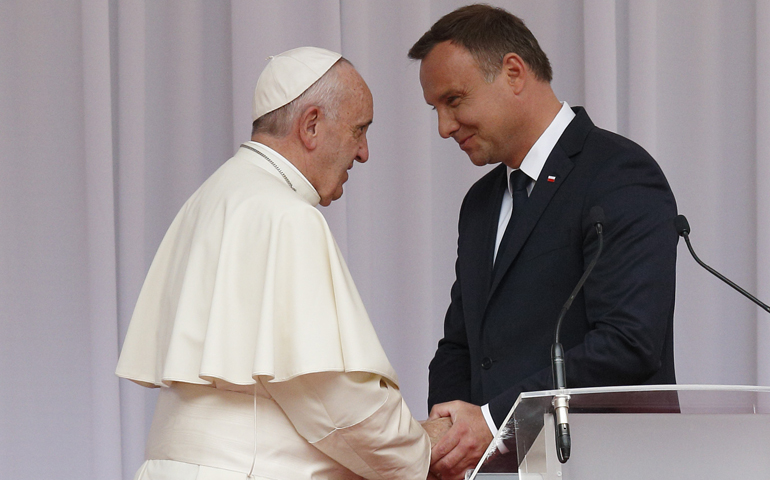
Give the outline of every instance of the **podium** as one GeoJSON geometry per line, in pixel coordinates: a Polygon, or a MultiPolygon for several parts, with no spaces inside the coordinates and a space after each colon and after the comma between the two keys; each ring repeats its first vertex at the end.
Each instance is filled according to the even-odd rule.
{"type": "Polygon", "coordinates": [[[476,469],[467,473],[466,478],[485,480],[523,480],[712,479],[745,479],[770,478],[770,387],[698,385],[655,385],[570,389],[522,393],[476,469]],[[569,417],[572,445],[570,459],[562,465],[556,457],[553,399],[560,394],[569,396],[569,417]]]}

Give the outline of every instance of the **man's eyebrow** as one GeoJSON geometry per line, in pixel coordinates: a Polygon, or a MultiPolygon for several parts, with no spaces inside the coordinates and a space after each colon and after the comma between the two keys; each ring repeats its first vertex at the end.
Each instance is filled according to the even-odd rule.
{"type": "MultiPolygon", "coordinates": [[[[454,95],[458,94],[457,93],[456,89],[452,88],[450,88],[444,92],[439,96],[438,96],[436,104],[445,101],[447,97],[454,95]]],[[[428,101],[426,99],[426,104],[431,107],[435,110],[436,106],[428,101]]]]}
{"type": "Polygon", "coordinates": [[[454,88],[449,88],[438,97],[439,102],[440,101],[445,101],[448,97],[460,95],[460,91],[458,89],[454,88]]]}

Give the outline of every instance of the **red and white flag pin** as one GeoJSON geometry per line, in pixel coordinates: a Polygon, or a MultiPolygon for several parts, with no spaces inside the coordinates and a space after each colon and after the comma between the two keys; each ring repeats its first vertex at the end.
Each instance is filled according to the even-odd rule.
{"type": "Polygon", "coordinates": [[[556,176],[548,176],[547,179],[548,182],[553,183],[555,182],[556,178],[556,176]]]}

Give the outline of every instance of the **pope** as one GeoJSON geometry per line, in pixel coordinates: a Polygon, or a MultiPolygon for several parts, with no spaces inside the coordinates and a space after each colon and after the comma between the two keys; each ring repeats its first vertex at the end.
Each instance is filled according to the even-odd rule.
{"type": "Polygon", "coordinates": [[[117,375],[148,387],[161,387],[146,450],[146,459],[135,479],[333,479],[363,478],[424,479],[429,472],[431,440],[425,430],[414,420],[399,391],[397,377],[380,344],[345,263],[326,222],[317,208],[341,197],[349,169],[369,158],[366,135],[373,118],[373,98],[361,75],[339,54],[315,47],[302,47],[273,56],[259,78],[254,92],[252,137],[187,200],[166,233],[141,290],[117,367],[117,375]]]}

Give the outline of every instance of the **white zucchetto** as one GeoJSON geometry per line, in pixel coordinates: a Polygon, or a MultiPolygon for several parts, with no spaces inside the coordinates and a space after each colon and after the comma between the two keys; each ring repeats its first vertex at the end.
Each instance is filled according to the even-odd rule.
{"type": "Polygon", "coordinates": [[[317,47],[300,47],[282,53],[272,57],[270,61],[261,74],[256,84],[253,101],[252,121],[289,103],[297,98],[319,79],[341,58],[341,54],[317,47]]]}

